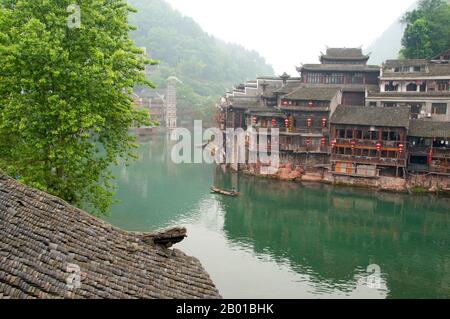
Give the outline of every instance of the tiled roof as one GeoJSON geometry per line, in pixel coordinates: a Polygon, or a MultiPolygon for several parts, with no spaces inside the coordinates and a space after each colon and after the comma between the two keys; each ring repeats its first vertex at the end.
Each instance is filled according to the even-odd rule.
{"type": "Polygon", "coordinates": [[[407,128],[409,125],[410,111],[408,107],[397,107],[387,108],[375,107],[353,106],[345,106],[339,105],[332,116],[331,121],[332,124],[343,124],[354,125],[375,126],[398,127],[403,127],[407,128]]]}
{"type": "Polygon", "coordinates": [[[409,136],[431,138],[450,138],[450,122],[444,122],[434,121],[422,119],[415,119],[410,121],[409,133],[408,134],[409,136]]]}
{"type": "Polygon", "coordinates": [[[247,112],[248,114],[261,117],[281,118],[286,118],[286,115],[282,112],[278,110],[265,107],[263,108],[256,109],[258,108],[249,109],[247,112]]]}
{"type": "Polygon", "coordinates": [[[344,58],[347,59],[369,59],[369,56],[364,55],[361,48],[328,48],[325,55],[322,55],[322,57],[330,59],[344,58]]]}
{"type": "Polygon", "coordinates": [[[368,97],[369,98],[373,97],[396,98],[406,97],[407,98],[427,98],[431,97],[440,98],[450,98],[450,91],[431,91],[429,92],[369,92],[368,97]]]}
{"type": "Polygon", "coordinates": [[[421,59],[410,59],[408,60],[388,60],[384,63],[383,68],[383,74],[382,78],[402,78],[411,79],[434,76],[448,76],[450,80],[450,64],[443,64],[431,62],[421,59]],[[395,72],[391,70],[404,66],[409,67],[420,66],[424,67],[421,71],[413,72],[395,72]]]}
{"type": "Polygon", "coordinates": [[[283,95],[283,99],[292,100],[299,100],[318,101],[316,100],[325,101],[330,101],[339,93],[339,89],[335,88],[325,87],[300,87],[294,91],[284,96],[283,95]]]}
{"type": "Polygon", "coordinates": [[[0,173],[0,298],[172,298],[220,298],[219,293],[198,260],[187,256],[179,250],[169,250],[165,245],[182,240],[186,234],[182,229],[176,229],[172,232],[152,234],[133,233],[120,230],[46,193],[29,188],[0,173]],[[75,282],[69,280],[72,275],[75,282]]]}
{"type": "Polygon", "coordinates": [[[299,72],[308,71],[328,71],[349,72],[379,72],[381,67],[374,65],[366,65],[344,64],[305,64],[301,67],[297,68],[299,72]]]}

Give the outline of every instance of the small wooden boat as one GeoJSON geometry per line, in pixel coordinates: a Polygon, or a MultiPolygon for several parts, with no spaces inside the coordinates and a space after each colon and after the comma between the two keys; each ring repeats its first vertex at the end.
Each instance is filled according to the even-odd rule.
{"type": "Polygon", "coordinates": [[[212,186],[211,189],[212,192],[215,193],[227,196],[235,197],[241,195],[238,192],[234,191],[229,191],[223,190],[214,186],[212,186]]]}

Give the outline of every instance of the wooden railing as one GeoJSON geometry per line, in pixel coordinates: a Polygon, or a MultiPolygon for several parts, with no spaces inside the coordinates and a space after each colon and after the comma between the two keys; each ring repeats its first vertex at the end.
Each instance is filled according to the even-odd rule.
{"type": "Polygon", "coordinates": [[[331,150],[332,149],[328,146],[318,146],[314,145],[308,146],[302,146],[295,144],[280,144],[280,150],[283,151],[291,151],[295,153],[319,153],[330,154],[331,150]]]}
{"type": "Polygon", "coordinates": [[[357,163],[370,164],[374,165],[375,164],[381,165],[396,166],[406,166],[406,159],[388,158],[373,157],[359,156],[347,155],[337,154],[333,154],[332,156],[332,160],[335,161],[342,161],[353,162],[357,163]]]}
{"type": "MultiPolygon", "coordinates": [[[[339,138],[335,140],[337,145],[352,145],[352,141],[356,142],[356,146],[363,146],[376,148],[377,144],[381,142],[377,140],[356,139],[347,139],[339,138]]],[[[400,144],[406,145],[406,142],[392,141],[381,141],[382,147],[383,148],[398,148],[400,144]]]]}
{"type": "Polygon", "coordinates": [[[433,157],[450,158],[450,149],[448,148],[433,148],[433,157]]]}

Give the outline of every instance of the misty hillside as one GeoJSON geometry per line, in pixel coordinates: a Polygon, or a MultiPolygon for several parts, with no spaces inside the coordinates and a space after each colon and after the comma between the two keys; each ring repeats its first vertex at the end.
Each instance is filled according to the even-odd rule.
{"type": "MultiPolygon", "coordinates": [[[[401,48],[401,43],[403,36],[404,31],[406,26],[401,23],[400,21],[403,15],[402,15],[386,30],[382,33],[380,37],[373,42],[365,51],[367,52],[371,52],[371,58],[369,63],[374,64],[381,65],[385,60],[390,59],[395,59],[399,58],[399,52],[401,48]]],[[[407,9],[406,8],[405,13],[414,9],[418,6],[415,4],[407,9]]]]}
{"type": "Polygon", "coordinates": [[[188,104],[192,106],[205,103],[204,98],[220,95],[232,86],[248,79],[252,79],[259,75],[272,75],[274,71],[257,52],[247,50],[239,45],[225,43],[205,33],[197,23],[191,18],[184,16],[179,12],[175,10],[166,2],[162,0],[128,0],[132,7],[138,10],[138,13],[131,15],[130,22],[138,28],[132,35],[138,46],[146,47],[152,58],[162,61],[159,67],[150,79],[160,85],[171,75],[177,76],[184,84],[181,88],[184,100],[179,99],[180,104],[188,104]]]}
{"type": "Polygon", "coordinates": [[[366,49],[367,52],[371,52],[371,58],[369,63],[373,64],[380,65],[387,59],[398,59],[401,46],[401,42],[405,28],[405,26],[400,23],[400,19],[399,19],[391,25],[379,38],[366,49]]]}

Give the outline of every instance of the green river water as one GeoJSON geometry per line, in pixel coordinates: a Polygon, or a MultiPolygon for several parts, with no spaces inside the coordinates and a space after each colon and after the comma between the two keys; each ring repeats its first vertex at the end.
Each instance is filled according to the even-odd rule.
{"type": "Polygon", "coordinates": [[[125,230],[146,232],[179,225],[187,227],[189,237],[175,247],[200,259],[224,298],[450,298],[450,199],[425,195],[415,196],[315,184],[305,185],[275,181],[226,172],[213,165],[186,164],[176,165],[169,160],[171,147],[165,135],[152,135],[141,139],[140,160],[128,167],[122,166],[115,169],[118,187],[117,198],[120,202],[106,220],[125,230]],[[242,195],[237,199],[211,194],[209,188],[212,184],[226,188],[237,186],[242,195]],[[372,274],[367,271],[368,265],[377,265],[372,274]]]}

